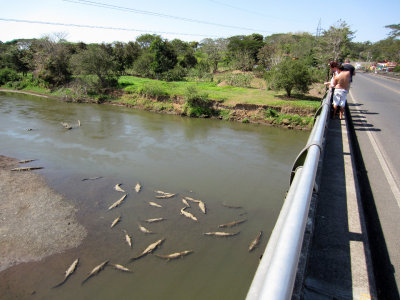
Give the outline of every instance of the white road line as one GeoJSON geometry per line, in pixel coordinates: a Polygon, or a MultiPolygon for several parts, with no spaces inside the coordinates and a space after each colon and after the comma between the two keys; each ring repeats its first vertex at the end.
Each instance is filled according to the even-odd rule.
{"type": "MultiPolygon", "coordinates": [[[[385,157],[387,156],[380,150],[379,144],[376,139],[374,135],[371,131],[366,128],[368,130],[366,130],[368,137],[376,155],[381,166],[387,181],[388,181],[390,187],[399,208],[400,208],[400,191],[392,172],[390,167],[389,166],[388,161],[385,157]]],[[[353,100],[354,103],[358,104],[360,103],[356,100],[351,91],[350,92],[349,94],[353,100]]]]}

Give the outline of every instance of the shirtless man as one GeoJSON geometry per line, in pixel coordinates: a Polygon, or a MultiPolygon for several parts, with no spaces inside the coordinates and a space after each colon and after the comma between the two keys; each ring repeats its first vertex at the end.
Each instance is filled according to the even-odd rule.
{"type": "Polygon", "coordinates": [[[342,119],[347,98],[347,94],[349,90],[350,82],[351,75],[349,71],[344,70],[344,69],[341,65],[338,69],[339,74],[334,76],[333,83],[335,87],[335,89],[333,99],[333,117],[335,117],[337,108],[337,106],[340,106],[340,119],[342,119]]]}

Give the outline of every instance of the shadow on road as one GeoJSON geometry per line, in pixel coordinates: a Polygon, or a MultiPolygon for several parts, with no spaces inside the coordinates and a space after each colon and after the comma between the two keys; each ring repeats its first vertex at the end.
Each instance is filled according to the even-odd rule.
{"type": "Polygon", "coordinates": [[[359,107],[363,106],[363,104],[348,103],[348,107],[352,110],[352,123],[354,127],[354,130],[359,131],[372,131],[377,132],[381,131],[381,129],[374,127],[374,125],[370,123],[366,120],[366,115],[375,115],[380,114],[375,112],[370,112],[367,110],[363,109],[359,109],[359,107]]]}

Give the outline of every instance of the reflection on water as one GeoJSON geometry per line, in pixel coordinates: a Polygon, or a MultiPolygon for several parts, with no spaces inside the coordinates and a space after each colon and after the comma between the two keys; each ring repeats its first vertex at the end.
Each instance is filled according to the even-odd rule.
{"type": "Polygon", "coordinates": [[[104,105],[69,104],[28,96],[0,94],[0,154],[22,159],[35,158],[45,169],[37,172],[44,176],[51,187],[63,195],[76,206],[79,220],[88,230],[89,234],[81,246],[58,255],[54,255],[39,262],[18,265],[0,273],[0,298],[26,298],[32,294],[42,299],[112,299],[244,299],[287,190],[290,167],[299,150],[304,146],[309,133],[248,124],[231,123],[214,120],[191,119],[178,116],[161,115],[104,105]],[[161,238],[167,239],[155,253],[164,255],[186,250],[193,250],[193,254],[168,262],[151,254],[129,264],[129,258],[137,255],[150,244],[161,238]],[[197,223],[179,214],[183,204],[181,200],[184,196],[200,199],[207,204],[207,214],[203,214],[194,203],[187,210],[199,219],[197,223]],[[105,260],[131,268],[132,273],[126,273],[107,267],[99,274],[81,285],[90,270],[105,260]],[[81,259],[76,271],[63,286],[56,289],[50,288],[63,279],[65,271],[77,256],[81,259]],[[108,211],[108,207],[123,195],[112,188],[119,182],[129,195],[119,207],[108,211]],[[237,236],[221,238],[202,235],[210,231],[240,232],[237,236]],[[264,233],[259,247],[251,253],[246,249],[261,229],[264,233]],[[155,190],[176,193],[175,197],[168,199],[155,199],[155,190]],[[232,228],[218,228],[218,225],[245,218],[247,221],[232,228]],[[76,124],[79,119],[82,127],[66,130],[61,126],[61,122],[76,124]],[[132,249],[126,244],[124,230],[133,238],[132,249]],[[144,219],[162,217],[165,221],[147,224],[144,219]],[[122,221],[112,229],[109,224],[120,215],[122,221]],[[139,223],[155,233],[145,234],[139,230],[139,223]],[[143,187],[139,194],[133,190],[138,181],[143,187]],[[149,206],[149,200],[162,204],[162,208],[149,206]],[[224,203],[243,207],[239,209],[226,208],[224,203]],[[82,178],[103,177],[96,180],[82,181],[82,178]]]}

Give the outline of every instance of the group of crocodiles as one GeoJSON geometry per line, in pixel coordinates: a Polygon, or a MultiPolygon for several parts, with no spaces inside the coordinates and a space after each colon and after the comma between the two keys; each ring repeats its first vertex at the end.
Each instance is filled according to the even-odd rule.
{"type": "MultiPolygon", "coordinates": [[[[129,263],[141,258],[149,254],[153,254],[158,257],[163,259],[170,260],[184,257],[194,252],[193,250],[185,250],[163,255],[154,253],[167,238],[161,238],[148,245],[140,254],[130,259],[129,263]]],[[[184,206],[180,211],[181,215],[195,222],[198,222],[197,217],[190,212],[185,210],[191,208],[190,202],[196,203],[199,209],[203,214],[207,214],[206,204],[202,201],[185,196],[181,200],[184,206]]],[[[83,284],[92,277],[99,273],[108,266],[112,267],[123,272],[132,272],[129,268],[120,264],[112,263],[108,260],[105,260],[93,268],[82,282],[83,284]]],[[[108,207],[108,211],[115,209],[123,203],[128,194],[121,186],[121,184],[117,184],[114,186],[114,190],[125,194],[123,196],[108,207]]],[[[78,267],[79,259],[77,257],[65,272],[65,276],[61,282],[54,286],[54,288],[58,287],[65,283],[78,267]]],[[[213,231],[202,233],[207,236],[226,237],[231,237],[239,234],[239,232],[213,231]]],[[[175,197],[177,194],[160,191],[153,191],[156,193],[155,198],[158,199],[167,199],[175,197]]],[[[219,225],[218,228],[230,228],[238,225],[244,223],[247,219],[240,219],[231,222],[219,225]]],[[[254,239],[250,243],[248,249],[249,252],[253,251],[259,243],[262,235],[261,230],[254,239]]],[[[125,240],[129,247],[132,248],[132,239],[126,230],[122,230],[125,234],[125,240]]],[[[167,219],[160,217],[145,220],[143,221],[149,224],[162,221],[167,219]]],[[[120,215],[111,222],[110,228],[113,228],[122,221],[120,215]]],[[[141,232],[146,233],[153,233],[152,231],[138,223],[138,226],[141,232]]],[[[163,208],[161,204],[149,200],[149,205],[154,207],[163,208]]],[[[137,194],[141,191],[142,187],[138,182],[134,188],[137,194]]],[[[242,208],[242,207],[223,204],[222,205],[229,208],[242,208]]],[[[92,178],[86,178],[82,180],[95,180],[103,177],[94,177],[92,178]]]]}
{"type": "MultiPolygon", "coordinates": [[[[184,206],[180,211],[180,214],[193,221],[198,222],[198,218],[190,212],[186,211],[186,209],[191,208],[190,202],[196,203],[199,209],[203,214],[207,214],[206,204],[201,200],[194,199],[186,196],[181,199],[184,206]]],[[[118,270],[125,272],[131,272],[130,269],[120,264],[112,263],[106,260],[93,268],[82,282],[83,285],[88,280],[102,271],[106,266],[110,266],[118,270]]],[[[162,238],[152,243],[148,246],[137,256],[131,258],[128,262],[132,262],[154,252],[166,239],[162,238]]],[[[164,255],[156,254],[153,255],[163,259],[170,260],[184,257],[194,252],[193,250],[185,250],[164,255]]],[[[76,258],[65,272],[65,275],[62,281],[53,287],[55,288],[64,284],[77,268],[79,263],[79,258],[76,258]]],[[[113,189],[124,194],[123,196],[108,207],[108,211],[118,207],[123,203],[128,194],[125,190],[121,188],[121,184],[116,184],[113,189]]],[[[202,233],[207,236],[226,237],[231,237],[239,234],[240,232],[213,231],[202,233]]],[[[246,219],[241,219],[219,225],[218,228],[230,228],[246,222],[246,219]]],[[[167,199],[175,197],[176,193],[169,193],[157,190],[155,197],[157,199],[167,199]]],[[[251,242],[248,248],[249,252],[253,251],[259,243],[262,235],[261,230],[251,242]]],[[[43,167],[26,167],[22,168],[15,168],[11,171],[23,171],[39,169],[43,167]]],[[[126,243],[132,248],[132,239],[126,230],[124,230],[126,243]]],[[[144,220],[149,224],[165,220],[163,217],[144,220]]],[[[114,227],[122,220],[120,215],[111,222],[110,228],[114,227]]],[[[139,230],[144,233],[154,233],[139,223],[138,224],[139,230]]],[[[162,205],[153,201],[148,201],[149,205],[155,207],[160,208],[164,207],[162,205]]],[[[137,194],[141,191],[142,187],[138,182],[134,188],[137,194]]],[[[222,204],[223,206],[234,209],[243,208],[239,206],[234,206],[226,204],[222,204]]],[[[101,179],[103,177],[94,177],[92,178],[85,178],[81,181],[101,179]]],[[[36,160],[31,159],[29,160],[18,161],[20,163],[28,163],[36,160]]]]}

